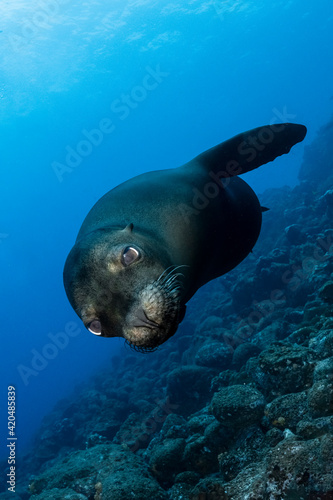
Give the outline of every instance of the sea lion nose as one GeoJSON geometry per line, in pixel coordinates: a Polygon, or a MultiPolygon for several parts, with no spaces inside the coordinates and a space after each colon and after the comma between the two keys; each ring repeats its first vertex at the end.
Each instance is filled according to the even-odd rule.
{"type": "Polygon", "coordinates": [[[153,321],[148,318],[143,308],[141,308],[137,310],[135,314],[135,318],[132,326],[137,327],[159,328],[160,325],[153,321]]]}

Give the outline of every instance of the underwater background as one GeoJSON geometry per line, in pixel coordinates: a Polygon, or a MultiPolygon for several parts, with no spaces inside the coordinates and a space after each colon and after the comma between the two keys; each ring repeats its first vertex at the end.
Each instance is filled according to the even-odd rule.
{"type": "MultiPolygon", "coordinates": [[[[125,439],[119,435],[139,426],[167,395],[178,407],[168,413],[183,419],[173,423],[181,433],[169,434],[171,463],[190,463],[201,441],[185,452],[184,441],[194,434],[202,438],[206,428],[219,420],[220,403],[211,400],[222,387],[245,385],[263,396],[262,408],[276,398],[311,390],[315,366],[332,356],[332,340],[321,339],[317,355],[306,352],[312,337],[314,352],[319,331],[332,329],[330,288],[322,289],[333,277],[330,227],[332,218],[332,146],[333,8],[330,0],[252,1],[142,1],[2,0],[0,4],[0,161],[1,189],[0,238],[1,272],[1,331],[0,454],[5,472],[7,456],[7,386],[16,387],[17,457],[30,465],[18,467],[16,480],[21,483],[20,498],[56,498],[54,493],[40,497],[50,479],[38,482],[28,491],[29,477],[51,467],[56,459],[74,451],[127,443],[131,455],[139,458],[162,426],[157,426],[142,446],[136,446],[137,434],[125,439]],[[188,317],[173,340],[149,356],[130,352],[122,339],[97,338],[87,332],[67,301],[62,282],[63,265],[86,213],[103,194],[121,182],[143,172],[179,166],[201,152],[237,134],[257,126],[288,121],[305,124],[309,132],[304,142],[270,164],[243,176],[258,195],[262,205],[269,207],[255,252],[236,271],[200,290],[188,306],[188,317]],[[259,319],[244,343],[252,345],[248,354],[237,362],[223,352],[215,360],[199,352],[210,338],[214,353],[226,330],[232,337],[238,317],[248,317],[254,304],[269,298],[272,290],[281,288],[281,277],[292,265],[287,286],[295,288],[295,273],[318,239],[325,242],[319,249],[328,257],[320,259],[320,272],[314,268],[274,311],[259,319]],[[291,380],[264,381],[265,367],[249,368],[247,360],[266,353],[261,364],[275,364],[272,344],[283,341],[301,328],[309,328],[300,341],[297,336],[280,348],[297,350],[285,355],[291,364],[311,367],[291,380]],[[108,400],[119,410],[116,416],[107,414],[103,425],[91,424],[108,400]],[[185,420],[209,406],[212,410],[187,429],[185,420]],[[192,387],[193,379],[203,382],[187,399],[177,385],[192,387]],[[93,135],[106,118],[112,122],[107,132],[93,135]],[[305,318],[306,303],[320,311],[305,318]],[[154,386],[150,387],[145,373],[151,369],[154,386]],[[138,388],[133,373],[146,381],[138,388]],[[48,415],[58,402],[59,413],[48,415]],[[176,371],[186,367],[185,379],[176,371]],[[318,326],[312,319],[325,318],[318,326]],[[136,401],[127,401],[132,391],[136,401]],[[75,399],[75,409],[67,410],[75,399]]],[[[202,448],[203,463],[167,469],[165,456],[160,462],[157,448],[145,457],[159,489],[151,493],[152,498],[181,498],[171,491],[177,474],[188,470],[198,475],[184,481],[193,488],[206,476],[228,469],[222,481],[231,481],[253,460],[258,447],[266,448],[258,440],[242,463],[233,447],[215,449],[213,463],[202,448]],[[231,455],[223,463],[221,452],[231,455]]],[[[65,485],[85,498],[118,499],[113,488],[97,478],[89,491],[65,485]]],[[[287,417],[270,407],[265,409],[266,429],[295,432],[300,416],[287,425],[281,421],[287,417]]],[[[316,408],[308,418],[329,418],[333,413],[333,402],[327,399],[323,413],[316,408]]],[[[140,467],[132,458],[126,458],[128,471],[140,467]]],[[[286,409],[303,405],[294,401],[284,403],[286,409]]],[[[271,434],[271,447],[279,442],[279,436],[271,434]]],[[[317,486],[301,493],[308,499],[317,486]]],[[[182,498],[200,498],[200,490],[182,498]]],[[[330,421],[319,424],[330,434],[330,421]]],[[[148,498],[147,492],[134,494],[134,498],[148,498]]],[[[237,498],[237,492],[231,490],[225,498],[237,498]]],[[[317,494],[325,493],[333,489],[333,483],[317,494]]],[[[307,430],[299,435],[317,438],[307,430]]],[[[323,466],[331,460],[324,454],[323,466]]]]}

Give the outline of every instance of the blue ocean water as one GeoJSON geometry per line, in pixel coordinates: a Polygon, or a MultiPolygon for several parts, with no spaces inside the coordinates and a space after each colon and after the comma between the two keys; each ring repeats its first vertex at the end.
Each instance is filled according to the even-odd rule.
{"type": "Polygon", "coordinates": [[[1,178],[0,250],[1,258],[1,455],[6,456],[7,418],[7,386],[16,386],[18,451],[23,452],[44,416],[60,398],[70,394],[74,387],[109,362],[111,355],[124,349],[122,340],[97,338],[87,333],[67,301],[62,284],[63,264],[85,215],[101,195],[122,181],[145,171],[178,166],[202,151],[240,132],[262,124],[289,121],[307,124],[307,139],[289,154],[244,177],[258,193],[269,187],[295,185],[303,149],[332,114],[332,82],[333,10],[330,0],[321,0],[320,5],[310,0],[273,1],[243,0],[177,2],[141,0],[124,2],[53,0],[26,1],[13,0],[0,5],[1,76],[0,80],[1,178]]]}

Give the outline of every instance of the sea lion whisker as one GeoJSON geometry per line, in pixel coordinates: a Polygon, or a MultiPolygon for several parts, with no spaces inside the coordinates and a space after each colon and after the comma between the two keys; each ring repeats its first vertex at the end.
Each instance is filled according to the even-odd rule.
{"type": "Polygon", "coordinates": [[[162,289],[167,289],[174,286],[182,283],[182,282],[179,278],[175,276],[174,278],[170,278],[168,281],[161,284],[160,285],[162,289]]]}
{"type": "Polygon", "coordinates": [[[170,278],[163,284],[164,287],[168,287],[176,282],[177,282],[177,276],[174,276],[170,278]]]}
{"type": "Polygon", "coordinates": [[[185,277],[183,273],[176,273],[178,274],[174,275],[178,280],[180,278],[185,279],[185,277]]]}
{"type": "Polygon", "coordinates": [[[172,277],[172,276],[174,272],[182,267],[191,267],[187,265],[179,265],[177,266],[169,266],[159,277],[157,281],[164,281],[168,280],[168,278],[172,277]],[[163,275],[171,268],[173,268],[164,276],[163,275]]]}
{"type": "Polygon", "coordinates": [[[179,289],[179,290],[183,289],[183,286],[180,284],[174,284],[167,287],[167,291],[170,293],[172,293],[174,291],[179,289]]]}
{"type": "Polygon", "coordinates": [[[166,280],[167,281],[162,282],[162,286],[165,287],[170,287],[168,286],[175,284],[173,283],[179,282],[179,278],[185,278],[183,274],[182,273],[178,273],[174,275],[173,275],[166,280]]]}
{"type": "Polygon", "coordinates": [[[162,272],[157,281],[164,279],[163,276],[166,272],[167,274],[168,275],[173,272],[174,269],[175,269],[178,267],[175,265],[171,265],[162,272]],[[174,268],[173,270],[172,268],[173,268],[174,268]]]}
{"type": "Polygon", "coordinates": [[[173,286],[175,287],[171,287],[166,290],[166,291],[168,295],[168,296],[172,296],[176,290],[179,294],[181,289],[177,286],[173,286]]]}
{"type": "Polygon", "coordinates": [[[183,283],[179,276],[177,276],[177,280],[176,278],[172,283],[173,284],[178,284],[182,286],[183,286],[183,283]]]}
{"type": "Polygon", "coordinates": [[[170,272],[161,278],[158,279],[159,282],[164,284],[166,283],[169,278],[170,280],[170,276],[172,276],[172,271],[170,272]]]}
{"type": "Polygon", "coordinates": [[[176,266],[169,274],[169,276],[173,274],[171,273],[173,273],[179,269],[183,267],[191,267],[187,265],[178,265],[180,266],[176,266]]]}

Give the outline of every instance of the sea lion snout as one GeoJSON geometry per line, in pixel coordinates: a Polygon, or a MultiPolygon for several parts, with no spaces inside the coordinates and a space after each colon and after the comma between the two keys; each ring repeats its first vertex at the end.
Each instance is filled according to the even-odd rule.
{"type": "Polygon", "coordinates": [[[136,313],[136,318],[134,321],[132,326],[135,327],[157,328],[159,328],[159,324],[149,319],[144,309],[140,308],[136,313]]]}
{"type": "Polygon", "coordinates": [[[160,275],[158,279],[148,284],[138,295],[138,301],[131,308],[124,324],[123,335],[129,345],[136,350],[148,352],[154,350],[172,336],[177,330],[179,323],[182,318],[180,312],[184,310],[181,305],[181,284],[179,280],[179,273],[173,274],[175,266],[171,272],[165,271],[160,275]],[[170,274],[173,276],[171,280],[170,274]]]}

